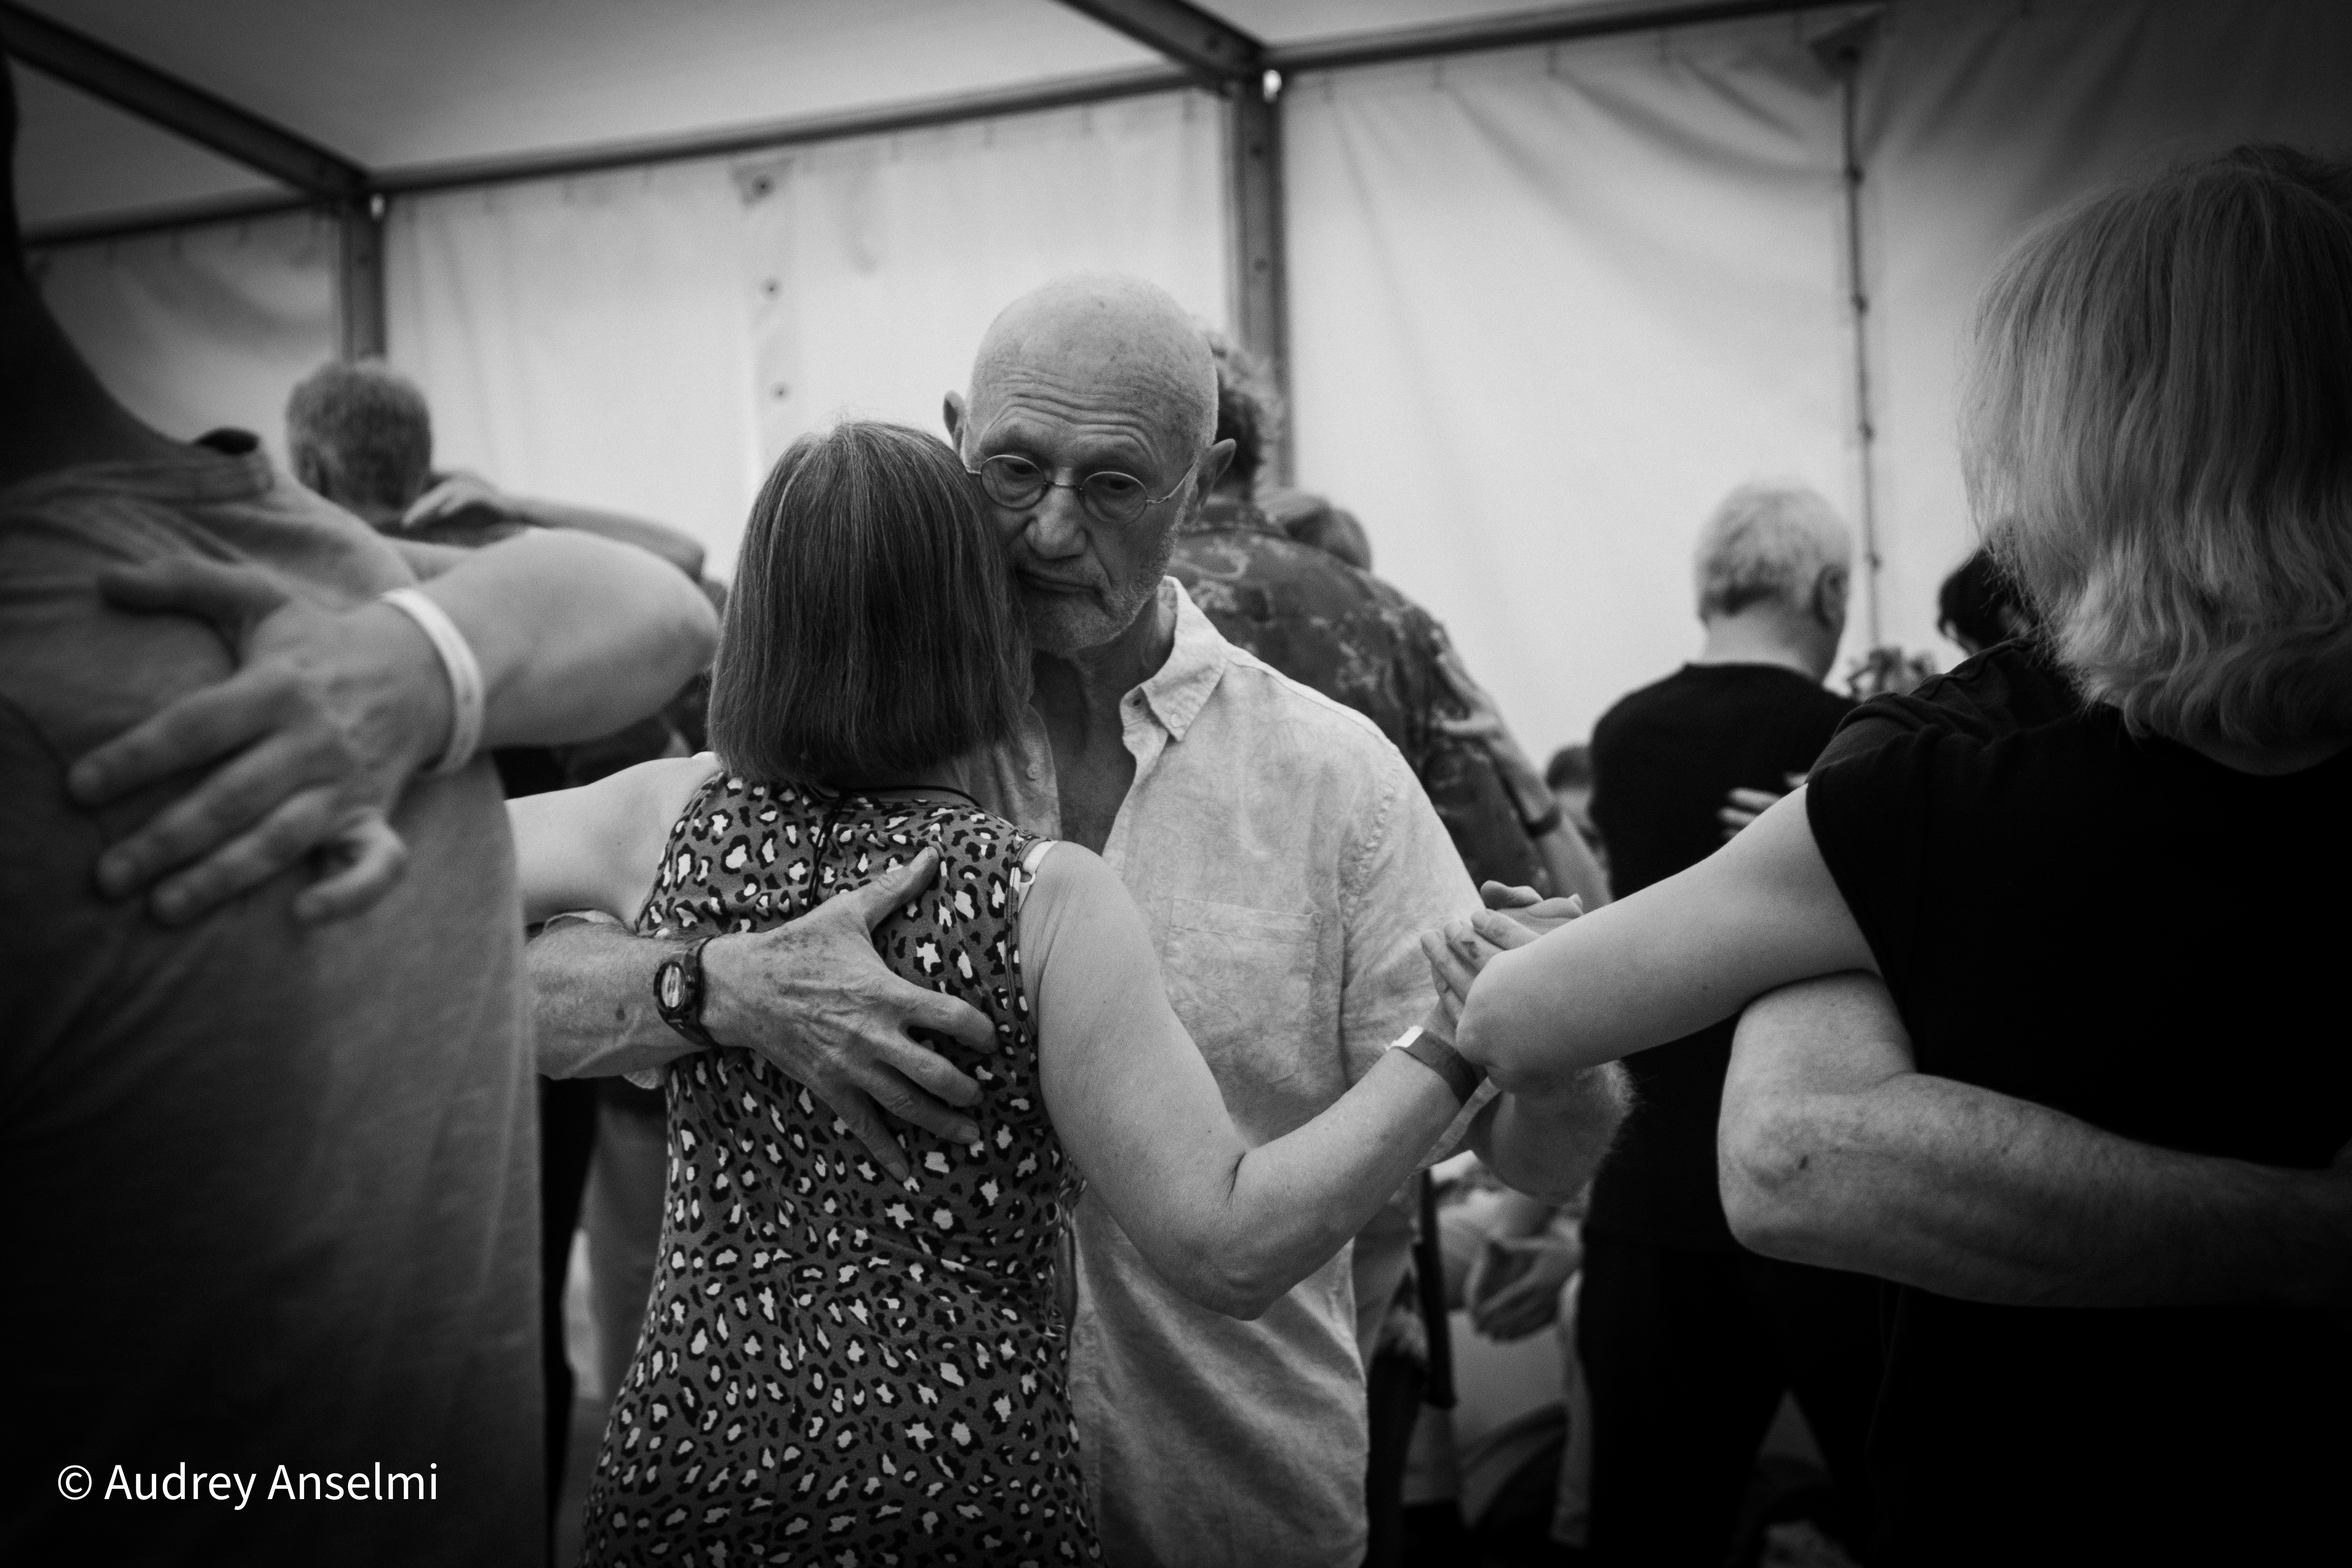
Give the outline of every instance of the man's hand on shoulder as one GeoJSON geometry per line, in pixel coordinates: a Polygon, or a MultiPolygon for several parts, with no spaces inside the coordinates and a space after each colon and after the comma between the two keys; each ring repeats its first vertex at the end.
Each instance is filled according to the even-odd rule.
{"type": "Polygon", "coordinates": [[[530,521],[502,491],[479,476],[458,469],[442,476],[408,508],[397,525],[402,531],[415,531],[433,525],[467,522],[530,521]]]}
{"type": "Polygon", "coordinates": [[[979,1051],[994,1049],[994,1028],[978,1010],[959,999],[913,984],[887,969],[873,945],[872,930],[929,883],[939,868],[938,852],[927,848],[908,866],[830,900],[805,916],[771,930],[717,937],[703,949],[705,1027],[723,1045],[751,1049],[814,1092],[896,1178],[910,1174],[905,1155],[877,1110],[963,1144],[977,1140],[978,1127],[956,1109],[977,1103],[979,1085],[911,1037],[917,1028],[947,1035],[979,1051]]]}
{"type": "Polygon", "coordinates": [[[402,612],[378,602],[335,613],[292,595],[279,579],[260,568],[181,558],[101,574],[99,588],[110,602],[131,609],[197,614],[222,627],[241,666],[228,679],[184,698],[74,763],[68,790],[83,805],[100,805],[191,769],[210,769],[196,785],[100,858],[96,875],[101,893],[120,899],[151,889],[150,908],[167,925],[185,922],[311,856],[320,874],[294,902],[296,918],[316,923],[364,910],[399,880],[406,850],[387,822],[403,786],[450,724],[447,687],[432,647],[402,612]]]}

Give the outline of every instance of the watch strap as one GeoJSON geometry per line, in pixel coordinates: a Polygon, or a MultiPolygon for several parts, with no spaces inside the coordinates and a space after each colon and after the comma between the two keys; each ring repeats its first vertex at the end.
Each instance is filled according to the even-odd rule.
{"type": "Polygon", "coordinates": [[[1451,1045],[1416,1026],[1391,1046],[1391,1050],[1401,1050],[1437,1074],[1454,1093],[1458,1102],[1466,1105],[1487,1076],[1484,1068],[1470,1062],[1453,1048],[1451,1045]]]}
{"type": "Polygon", "coordinates": [[[654,984],[657,1010],[663,1021],[682,1037],[706,1050],[721,1048],[701,1020],[706,990],[701,952],[713,936],[708,935],[692,940],[681,952],[664,961],[656,969],[654,984]]]}

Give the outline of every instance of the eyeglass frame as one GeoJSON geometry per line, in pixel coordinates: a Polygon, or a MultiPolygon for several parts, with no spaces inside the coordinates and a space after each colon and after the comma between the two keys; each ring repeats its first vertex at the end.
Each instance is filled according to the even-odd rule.
{"type": "Polygon", "coordinates": [[[1034,463],[1034,459],[1015,452],[999,452],[980,459],[979,466],[964,462],[965,472],[981,482],[982,492],[992,505],[1016,510],[1037,506],[1053,489],[1071,489],[1087,515],[1107,525],[1116,527],[1130,524],[1150,508],[1172,500],[1192,482],[1208,451],[1200,452],[1168,492],[1153,498],[1140,479],[1121,469],[1096,468],[1076,482],[1066,482],[1057,476],[1078,471],[1074,465],[1056,469],[1036,465],[1046,479],[1044,485],[1032,499],[1019,503],[1003,502],[988,492],[983,470],[989,463],[1006,457],[1034,463]],[[1105,476],[1126,479],[1146,491],[1132,515],[1124,518],[1106,517],[1088,502],[1084,484],[1095,478],[1105,476]]]}

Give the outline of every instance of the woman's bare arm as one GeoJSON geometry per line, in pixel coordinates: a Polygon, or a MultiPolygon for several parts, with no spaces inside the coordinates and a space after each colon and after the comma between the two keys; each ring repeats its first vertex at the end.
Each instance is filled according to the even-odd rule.
{"type": "Polygon", "coordinates": [[[1334,1106],[1290,1133],[1252,1149],[1235,1127],[1209,1068],[1167,1002],[1148,928],[1115,874],[1084,847],[1062,843],[1049,852],[1022,912],[1024,969],[1038,1026],[1045,1096],[1061,1140],[1125,1231],[1157,1270],[1183,1294],[1229,1316],[1253,1318],[1338,1251],[1423,1161],[1460,1110],[1453,1090],[1428,1066],[1391,1051],[1334,1106]]]}
{"type": "MultiPolygon", "coordinates": [[[[1813,975],[1874,967],[1874,959],[1813,841],[1801,789],[1782,800],[1707,860],[1496,958],[1481,972],[1464,1006],[1459,1047],[1465,1056],[1487,1067],[1497,1085],[1538,1098],[1591,1067],[1681,1037],[1728,1016],[1763,991],[1813,975]]],[[[1502,932],[1509,916],[1486,910],[1465,919],[1474,929],[1502,932]]]]}

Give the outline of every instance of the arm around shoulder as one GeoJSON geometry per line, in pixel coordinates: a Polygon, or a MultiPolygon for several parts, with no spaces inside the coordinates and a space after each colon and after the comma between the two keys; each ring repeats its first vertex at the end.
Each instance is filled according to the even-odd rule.
{"type": "Polygon", "coordinates": [[[410,544],[403,553],[427,574],[425,590],[463,633],[481,668],[487,697],[483,745],[548,744],[596,738],[652,713],[709,662],[717,642],[717,616],[696,584],[643,550],[577,531],[533,531],[471,552],[446,552],[410,544]]]}

